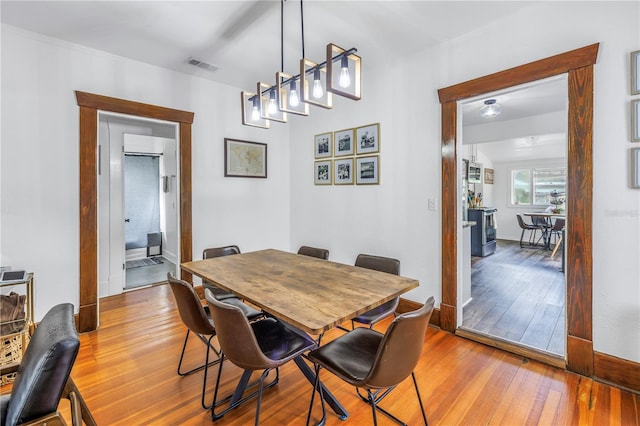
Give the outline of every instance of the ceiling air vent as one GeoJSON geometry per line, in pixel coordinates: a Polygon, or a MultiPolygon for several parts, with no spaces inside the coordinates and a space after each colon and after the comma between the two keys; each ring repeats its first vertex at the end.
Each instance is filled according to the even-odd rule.
{"type": "Polygon", "coordinates": [[[212,72],[218,70],[219,68],[220,67],[210,64],[206,63],[191,57],[187,61],[187,63],[212,72]]]}

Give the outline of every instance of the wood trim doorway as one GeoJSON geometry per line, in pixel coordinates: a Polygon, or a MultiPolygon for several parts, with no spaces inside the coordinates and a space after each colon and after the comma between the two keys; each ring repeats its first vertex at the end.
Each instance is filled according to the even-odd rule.
{"type": "Polygon", "coordinates": [[[568,73],[568,150],[567,209],[572,219],[567,222],[567,271],[566,275],[567,337],[567,369],[586,376],[593,376],[594,358],[592,336],[592,199],[593,173],[592,155],[593,103],[593,66],[596,62],[599,43],[588,46],[438,90],[442,114],[442,298],[440,310],[441,328],[454,333],[457,327],[457,223],[459,216],[457,198],[457,101],[474,96],[562,74],[568,73]]]}
{"type": "MultiPolygon", "coordinates": [[[[98,131],[98,110],[179,123],[180,155],[180,261],[192,261],[192,194],[191,171],[191,127],[194,117],[194,113],[78,91],[76,93],[77,104],[80,108],[79,137],[79,237],[80,241],[79,250],[79,286],[80,300],[78,328],[81,333],[96,330],[98,323],[98,285],[97,256],[98,252],[97,193],[97,153],[98,131]]],[[[190,280],[190,274],[182,272],[182,279],[190,280]]]]}

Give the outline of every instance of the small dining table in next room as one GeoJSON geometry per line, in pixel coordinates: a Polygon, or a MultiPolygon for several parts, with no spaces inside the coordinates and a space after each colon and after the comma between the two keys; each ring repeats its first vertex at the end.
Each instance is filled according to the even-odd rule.
{"type": "MultiPolygon", "coordinates": [[[[522,213],[526,216],[531,217],[533,223],[536,224],[536,218],[540,219],[546,224],[543,230],[544,244],[545,247],[548,251],[550,248],[550,242],[551,234],[550,230],[553,226],[553,219],[561,218],[564,219],[566,217],[564,213],[540,212],[529,212],[525,213],[522,213]]],[[[554,252],[555,255],[555,249],[554,252]]]]}

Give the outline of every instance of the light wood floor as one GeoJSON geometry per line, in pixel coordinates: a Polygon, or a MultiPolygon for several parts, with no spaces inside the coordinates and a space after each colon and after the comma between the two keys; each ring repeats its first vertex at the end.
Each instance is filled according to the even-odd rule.
{"type": "MultiPolygon", "coordinates": [[[[416,372],[430,425],[640,425],[640,396],[546,365],[476,343],[430,327],[426,336],[424,350],[416,372]]],[[[81,335],[81,348],[72,375],[98,423],[104,425],[212,425],[209,413],[200,407],[201,373],[182,378],[175,372],[185,331],[177,313],[170,289],[166,284],[129,292],[101,300],[100,330],[81,335]]],[[[312,388],[293,364],[282,367],[280,383],[264,393],[261,422],[265,425],[304,424],[312,388]]],[[[372,425],[370,408],[356,398],[352,388],[326,372],[321,377],[351,414],[345,422],[330,414],[326,425],[372,425]]],[[[402,384],[381,404],[412,425],[421,425],[419,411],[409,379],[402,384]]],[[[252,425],[256,406],[253,402],[230,413],[215,424],[224,425],[252,425]]],[[[188,347],[187,364],[194,365],[204,359],[204,345],[194,340],[188,347]]],[[[225,393],[230,390],[239,376],[239,369],[225,363],[222,381],[225,393]]],[[[343,333],[335,330],[325,334],[324,342],[343,333]]],[[[393,424],[386,418],[379,416],[379,425],[393,424]]],[[[68,408],[61,403],[61,410],[68,418],[68,408]]],[[[213,379],[208,391],[211,398],[214,384],[213,379]]],[[[313,417],[319,419],[319,406],[313,417]]],[[[378,328],[386,329],[387,321],[378,328]]]]}
{"type": "Polygon", "coordinates": [[[528,346],[560,356],[564,356],[566,335],[565,312],[565,279],[561,267],[561,251],[552,259],[550,251],[539,248],[520,248],[517,241],[498,240],[495,254],[485,257],[472,257],[471,300],[463,309],[463,327],[472,330],[528,346]]]}

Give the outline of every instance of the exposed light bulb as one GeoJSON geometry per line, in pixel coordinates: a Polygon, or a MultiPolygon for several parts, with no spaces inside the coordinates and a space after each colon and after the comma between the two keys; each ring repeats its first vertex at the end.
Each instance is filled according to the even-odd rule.
{"type": "Polygon", "coordinates": [[[315,69],[314,72],[314,76],[313,89],[312,93],[314,97],[318,99],[323,97],[324,92],[323,89],[320,78],[320,73],[319,69],[315,69]]]}
{"type": "Polygon", "coordinates": [[[339,86],[343,88],[347,88],[350,86],[351,82],[348,65],[348,59],[346,56],[342,56],[341,61],[341,70],[339,78],[339,86]]]}
{"type": "Polygon", "coordinates": [[[290,87],[289,102],[290,106],[295,107],[299,105],[299,97],[297,91],[296,83],[295,79],[291,81],[290,87]]]}
{"type": "Polygon", "coordinates": [[[258,121],[260,118],[259,104],[258,103],[257,95],[255,96],[253,100],[253,106],[252,110],[251,119],[254,121],[258,121]]]}
{"type": "Polygon", "coordinates": [[[268,111],[270,115],[276,114],[278,110],[276,103],[276,99],[275,92],[272,88],[270,91],[270,97],[268,107],[268,111]]]}

